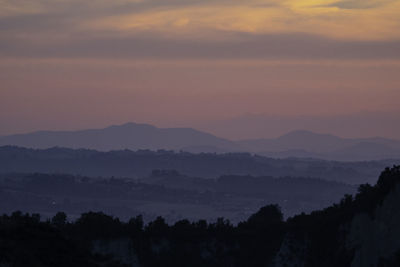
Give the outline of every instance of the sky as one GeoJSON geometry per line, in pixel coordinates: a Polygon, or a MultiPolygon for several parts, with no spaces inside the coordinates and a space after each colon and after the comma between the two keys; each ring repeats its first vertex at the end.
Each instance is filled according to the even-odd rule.
{"type": "Polygon", "coordinates": [[[286,131],[302,128],[349,137],[381,136],[400,139],[400,106],[400,1],[394,0],[132,0],[0,0],[0,135],[41,130],[69,130],[90,128],[130,122],[148,123],[163,127],[190,126],[233,139],[271,137],[282,134],[286,131]]]}

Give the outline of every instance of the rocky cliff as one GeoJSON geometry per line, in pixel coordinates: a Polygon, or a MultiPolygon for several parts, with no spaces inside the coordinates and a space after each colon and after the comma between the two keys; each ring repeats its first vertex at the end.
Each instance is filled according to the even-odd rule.
{"type": "Polygon", "coordinates": [[[350,226],[350,230],[346,240],[347,249],[354,250],[354,257],[351,264],[352,267],[377,266],[384,264],[386,265],[390,262],[396,261],[396,254],[400,249],[400,183],[393,190],[383,201],[382,205],[378,206],[372,214],[364,213],[357,214],[353,219],[350,226]]]}

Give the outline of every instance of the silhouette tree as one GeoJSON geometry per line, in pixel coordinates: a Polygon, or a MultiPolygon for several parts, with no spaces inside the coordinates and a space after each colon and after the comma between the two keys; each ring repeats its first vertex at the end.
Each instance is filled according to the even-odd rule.
{"type": "Polygon", "coordinates": [[[51,221],[52,224],[57,227],[61,227],[65,225],[66,224],[67,216],[64,212],[57,212],[55,216],[54,215],[51,221]]]}

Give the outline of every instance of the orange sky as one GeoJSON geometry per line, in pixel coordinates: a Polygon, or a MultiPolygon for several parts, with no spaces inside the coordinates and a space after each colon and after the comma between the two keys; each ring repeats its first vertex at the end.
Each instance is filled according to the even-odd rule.
{"type": "MultiPolygon", "coordinates": [[[[102,126],[130,121],[153,123],[164,126],[199,126],[208,121],[239,117],[245,114],[272,114],[278,116],[332,116],[365,112],[387,112],[400,114],[398,104],[400,97],[400,1],[382,0],[280,0],[211,0],[207,1],[187,0],[0,0],[0,135],[42,129],[74,129],[102,126]]],[[[389,125],[383,132],[374,132],[373,127],[362,135],[382,135],[396,137],[389,125]]],[[[339,134],[358,133],[348,129],[341,132],[336,129],[325,129],[339,134]]]]}

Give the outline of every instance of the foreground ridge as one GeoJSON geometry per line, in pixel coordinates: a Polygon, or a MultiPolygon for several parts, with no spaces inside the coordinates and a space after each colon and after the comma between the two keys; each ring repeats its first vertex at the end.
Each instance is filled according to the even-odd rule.
{"type": "Polygon", "coordinates": [[[100,212],[90,212],[82,214],[76,221],[69,222],[65,213],[59,212],[51,220],[41,221],[38,214],[23,214],[18,211],[9,216],[4,214],[0,220],[0,263],[5,266],[192,266],[399,266],[400,260],[400,217],[397,212],[400,207],[400,166],[386,169],[382,172],[376,185],[361,185],[356,196],[346,195],[339,203],[322,210],[296,216],[285,221],[278,205],[267,205],[244,221],[235,226],[227,220],[221,218],[214,222],[181,220],[172,225],[168,225],[163,218],[159,217],[145,225],[141,216],[135,217],[126,222],[100,212]]]}

